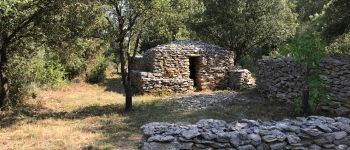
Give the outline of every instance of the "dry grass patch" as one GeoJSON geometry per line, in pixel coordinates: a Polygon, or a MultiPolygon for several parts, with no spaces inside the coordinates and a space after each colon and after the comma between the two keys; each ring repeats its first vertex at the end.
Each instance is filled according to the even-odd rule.
{"type": "Polygon", "coordinates": [[[123,113],[124,98],[121,92],[119,78],[110,78],[103,84],[97,85],[93,85],[82,83],[69,84],[65,89],[41,91],[36,99],[27,100],[27,105],[21,107],[13,111],[0,114],[0,149],[46,149],[50,150],[55,149],[81,149],[85,147],[92,146],[102,149],[137,149],[139,142],[141,139],[140,126],[147,123],[156,121],[179,122],[177,121],[193,123],[201,119],[213,118],[229,121],[242,118],[257,119],[281,119],[289,116],[293,116],[293,111],[291,107],[280,104],[266,102],[248,103],[240,103],[229,106],[197,111],[180,111],[173,105],[172,101],[165,98],[150,96],[138,96],[134,98],[134,111],[128,114],[123,113]]]}

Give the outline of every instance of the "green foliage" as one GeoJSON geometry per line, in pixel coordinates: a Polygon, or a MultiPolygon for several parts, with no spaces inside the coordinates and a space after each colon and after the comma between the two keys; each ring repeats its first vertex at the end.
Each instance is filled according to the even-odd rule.
{"type": "Polygon", "coordinates": [[[279,49],[279,53],[283,55],[289,55],[296,60],[305,66],[306,68],[313,67],[317,66],[318,63],[317,63],[320,59],[325,57],[326,55],[325,47],[326,45],[319,36],[315,35],[310,35],[312,36],[308,36],[296,37],[292,39],[285,44],[280,47],[279,49]]]}
{"type": "Polygon", "coordinates": [[[311,20],[314,17],[320,14],[322,11],[324,7],[330,0],[315,0],[290,0],[293,4],[294,6],[295,4],[295,9],[298,14],[298,19],[302,22],[307,22],[311,20]]]}
{"type": "Polygon", "coordinates": [[[223,0],[219,1],[215,0],[204,0],[205,9],[203,13],[199,13],[195,19],[191,24],[192,28],[201,39],[230,49],[235,51],[237,56],[237,61],[244,55],[249,54],[258,48],[265,47],[274,47],[291,37],[295,34],[297,25],[297,15],[293,13],[289,2],[285,0],[272,1],[268,0],[223,0]]]}
{"type": "Polygon", "coordinates": [[[144,32],[144,36],[142,37],[141,50],[145,51],[160,44],[163,44],[171,41],[178,40],[190,39],[193,37],[192,32],[188,27],[188,23],[190,22],[191,18],[194,14],[198,13],[204,9],[202,4],[196,0],[162,0],[155,3],[155,7],[159,13],[158,12],[157,17],[153,17],[148,23],[150,24],[145,27],[144,32]]]}
{"type": "Polygon", "coordinates": [[[90,83],[98,83],[103,81],[106,77],[106,72],[108,65],[107,60],[102,56],[100,56],[96,61],[94,65],[92,67],[86,74],[86,81],[90,83]]]}
{"type": "Polygon", "coordinates": [[[334,56],[350,56],[350,32],[341,36],[333,42],[328,46],[326,48],[328,54],[334,56]]]}
{"type": "Polygon", "coordinates": [[[342,35],[350,31],[350,1],[348,0],[331,0],[329,4],[325,7],[325,11],[324,15],[321,19],[321,22],[324,24],[323,35],[328,41],[330,41],[337,38],[342,35]]]}
{"type": "Polygon", "coordinates": [[[327,101],[330,99],[329,92],[324,81],[320,77],[323,73],[319,67],[319,61],[326,56],[325,44],[318,35],[312,35],[311,36],[297,37],[292,39],[285,44],[281,46],[278,50],[280,54],[285,56],[287,55],[295,59],[305,67],[306,73],[306,83],[308,87],[310,94],[310,100],[311,104],[316,105],[321,101],[327,101]]]}
{"type": "Polygon", "coordinates": [[[64,83],[64,77],[65,73],[62,66],[58,63],[53,61],[47,60],[46,61],[45,52],[42,48],[41,50],[34,53],[23,52],[22,54],[11,55],[8,65],[7,63],[7,68],[6,72],[10,81],[10,95],[11,105],[15,105],[22,102],[20,101],[29,94],[32,93],[35,95],[34,91],[36,87],[46,86],[49,87],[58,87],[64,83]]]}

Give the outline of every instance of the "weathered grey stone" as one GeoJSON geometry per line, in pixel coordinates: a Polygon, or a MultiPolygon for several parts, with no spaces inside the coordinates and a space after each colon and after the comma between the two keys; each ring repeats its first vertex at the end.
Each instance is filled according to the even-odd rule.
{"type": "Polygon", "coordinates": [[[215,143],[210,144],[210,146],[216,149],[224,148],[228,148],[232,146],[228,143],[219,143],[215,142],[215,143]]]}
{"type": "Polygon", "coordinates": [[[346,145],[339,145],[334,148],[337,150],[345,150],[349,147],[346,145]]]}
{"type": "Polygon", "coordinates": [[[141,149],[236,149],[257,149],[261,150],[268,149],[297,149],[301,150],[308,149],[347,149],[350,144],[350,137],[347,130],[350,125],[346,118],[330,118],[318,116],[311,116],[309,117],[301,117],[296,120],[271,121],[267,121],[256,124],[243,121],[239,123],[238,128],[236,128],[236,123],[228,123],[218,120],[209,119],[200,121],[194,125],[183,123],[170,124],[166,123],[153,123],[142,126],[144,133],[141,149]],[[298,126],[302,132],[294,132],[288,129],[291,126],[298,126]],[[328,128],[336,132],[325,133],[321,131],[327,132],[328,128]],[[232,130],[230,125],[234,125],[235,130],[232,130]],[[184,132],[189,131],[188,134],[184,132]]]}
{"type": "Polygon", "coordinates": [[[346,137],[347,135],[347,133],[343,131],[339,131],[341,132],[335,132],[333,133],[336,140],[342,139],[346,137]]]}
{"type": "Polygon", "coordinates": [[[312,145],[308,148],[311,150],[321,150],[323,149],[319,146],[315,144],[312,145]]]}
{"type": "Polygon", "coordinates": [[[188,128],[190,129],[182,130],[181,135],[187,139],[190,139],[195,137],[199,135],[200,135],[198,128],[195,126],[193,127],[188,128]]]}
{"type": "Polygon", "coordinates": [[[226,124],[226,122],[222,120],[206,119],[202,119],[204,120],[201,120],[196,123],[199,128],[217,128],[217,129],[221,128],[225,128],[226,124]]]}
{"type": "Polygon", "coordinates": [[[163,150],[161,149],[166,150],[164,149],[169,150],[179,150],[181,146],[179,143],[175,142],[169,143],[164,143],[152,142],[150,143],[144,143],[141,149],[144,150],[163,150]]]}
{"type": "Polygon", "coordinates": [[[303,131],[303,132],[314,137],[318,136],[324,132],[322,132],[316,129],[306,128],[301,130],[303,131]]]}
{"type": "Polygon", "coordinates": [[[244,146],[240,146],[236,149],[241,150],[256,150],[256,148],[252,145],[242,145],[244,146]]]}
{"type": "Polygon", "coordinates": [[[240,144],[241,143],[239,138],[239,134],[237,133],[233,133],[235,134],[232,134],[230,139],[230,143],[236,147],[238,147],[240,144]]]}
{"type": "Polygon", "coordinates": [[[287,142],[290,144],[295,144],[300,142],[302,140],[296,135],[291,134],[287,135],[287,142]]]}
{"type": "Polygon", "coordinates": [[[332,129],[325,125],[321,124],[317,125],[317,127],[322,131],[328,133],[333,132],[332,129]]]}
{"type": "Polygon", "coordinates": [[[335,144],[324,144],[323,147],[329,149],[336,147],[335,146],[335,144]]]}
{"type": "Polygon", "coordinates": [[[250,140],[251,140],[253,145],[259,145],[260,144],[262,139],[261,139],[260,135],[256,134],[249,134],[248,136],[250,140]]]}
{"type": "Polygon", "coordinates": [[[192,143],[181,143],[180,148],[182,150],[191,150],[192,149],[194,144],[192,143]]]}
{"type": "Polygon", "coordinates": [[[148,137],[148,142],[171,142],[175,140],[176,139],[172,136],[168,136],[157,135],[153,136],[152,135],[149,139],[148,137]]]}
{"type": "Polygon", "coordinates": [[[267,136],[263,136],[262,139],[266,142],[270,143],[271,142],[277,141],[277,140],[276,136],[272,135],[265,135],[267,136]]]}
{"type": "Polygon", "coordinates": [[[350,142],[350,141],[349,137],[346,138],[334,141],[335,144],[340,145],[349,145],[349,147],[350,145],[349,144],[350,142]]]}
{"type": "Polygon", "coordinates": [[[257,146],[257,150],[269,150],[269,146],[267,144],[263,143],[261,143],[261,144],[257,146]]]}
{"type": "Polygon", "coordinates": [[[275,143],[269,144],[271,150],[280,150],[286,147],[287,145],[287,143],[285,142],[277,142],[279,143],[275,143]]]}
{"type": "Polygon", "coordinates": [[[335,135],[331,133],[326,133],[328,134],[323,134],[322,136],[317,139],[314,140],[314,141],[316,144],[321,145],[332,143],[335,139],[335,135]]]}

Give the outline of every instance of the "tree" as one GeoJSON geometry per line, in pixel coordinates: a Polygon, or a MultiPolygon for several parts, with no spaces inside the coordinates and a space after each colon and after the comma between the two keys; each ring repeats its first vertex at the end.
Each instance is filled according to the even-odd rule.
{"type": "Polygon", "coordinates": [[[236,57],[235,64],[245,55],[250,53],[257,48],[268,47],[275,47],[282,42],[293,36],[296,31],[297,23],[297,15],[293,13],[287,0],[223,0],[219,1],[215,0],[202,1],[206,7],[203,13],[198,14],[195,21],[191,23],[192,29],[196,32],[200,39],[225,47],[236,52],[236,57]]]}
{"type": "MultiPolygon", "coordinates": [[[[25,54],[24,51],[29,52],[33,52],[37,51],[42,47],[49,47],[55,49],[59,45],[52,43],[52,37],[56,37],[56,40],[60,40],[62,36],[59,35],[71,35],[68,37],[72,38],[73,32],[63,32],[63,34],[58,34],[59,31],[67,31],[60,28],[52,28],[61,22],[57,22],[57,18],[62,18],[62,12],[66,11],[72,6],[78,6],[82,4],[80,1],[62,0],[38,0],[34,1],[30,0],[4,0],[0,2],[0,29],[1,27],[0,36],[0,81],[1,85],[0,90],[0,108],[7,108],[10,100],[10,94],[11,90],[10,80],[6,72],[9,61],[9,56],[17,54],[25,54]]],[[[65,29],[69,29],[69,31],[73,31],[72,29],[76,27],[81,27],[76,24],[71,26],[65,26],[65,29]]],[[[76,30],[77,33],[82,30],[76,30]]],[[[85,25],[82,29],[86,29],[85,25]]],[[[65,42],[62,39],[60,42],[65,42]]],[[[67,38],[65,40],[71,40],[67,38]]]]}
{"type": "Polygon", "coordinates": [[[1,37],[0,40],[0,77],[1,86],[0,99],[0,108],[6,108],[9,102],[10,97],[9,96],[10,92],[9,87],[9,80],[6,74],[6,66],[8,62],[8,57],[9,53],[14,53],[20,51],[21,48],[25,48],[25,42],[32,40],[35,38],[39,38],[43,36],[39,31],[40,30],[39,25],[40,23],[45,21],[52,15],[56,12],[60,5],[57,1],[44,0],[34,1],[6,0],[0,2],[0,19],[1,17],[0,28],[2,29],[0,32],[1,37]]]}
{"type": "Polygon", "coordinates": [[[325,16],[321,17],[321,22],[325,23],[324,28],[322,35],[329,41],[331,41],[337,38],[346,33],[350,33],[350,1],[346,0],[331,0],[330,2],[325,9],[324,15],[325,16]]]}
{"type": "Polygon", "coordinates": [[[324,81],[319,76],[323,74],[319,67],[319,61],[326,56],[325,42],[322,41],[319,34],[315,33],[316,34],[309,35],[298,36],[290,40],[283,45],[279,49],[279,53],[285,56],[289,55],[297,61],[303,65],[306,71],[306,80],[305,82],[307,87],[305,89],[301,89],[302,91],[302,106],[303,114],[307,116],[310,115],[311,111],[309,103],[315,106],[321,101],[328,101],[330,98],[329,92],[326,86],[324,81]]]}
{"type": "Polygon", "coordinates": [[[175,39],[174,37],[181,32],[180,26],[184,27],[184,23],[179,23],[179,26],[173,25],[171,22],[186,20],[182,17],[188,16],[188,11],[180,12],[180,9],[185,7],[194,8],[196,0],[192,0],[188,1],[184,0],[142,0],[138,1],[118,0],[108,0],[106,4],[109,6],[107,10],[109,13],[108,18],[110,25],[108,32],[110,36],[108,37],[114,37],[115,52],[118,60],[121,64],[121,70],[123,86],[125,91],[125,96],[126,100],[125,107],[125,111],[132,111],[132,102],[133,90],[131,86],[131,67],[137,53],[140,53],[140,43],[144,41],[147,42],[159,38],[163,31],[166,36],[164,41],[175,39]],[[160,34],[153,34],[152,31],[156,31],[160,34]],[[171,25],[176,27],[170,28],[171,25]]]}

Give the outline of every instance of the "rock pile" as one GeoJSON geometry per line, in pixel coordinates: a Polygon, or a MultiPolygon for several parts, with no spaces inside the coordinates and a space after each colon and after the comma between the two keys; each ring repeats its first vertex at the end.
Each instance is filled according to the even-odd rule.
{"type": "Polygon", "coordinates": [[[327,58],[329,59],[325,59],[320,62],[320,66],[323,70],[325,74],[325,75],[321,77],[326,81],[326,84],[329,88],[331,96],[332,101],[330,103],[322,105],[322,109],[338,115],[350,115],[350,58],[327,58]]]}
{"type": "Polygon", "coordinates": [[[344,150],[349,148],[350,144],[350,119],[341,117],[333,118],[318,116],[305,117],[299,117],[293,120],[286,119],[278,122],[272,121],[264,121],[266,122],[244,119],[238,122],[226,123],[225,121],[208,119],[209,120],[201,120],[195,124],[176,123],[176,124],[157,122],[159,123],[152,123],[142,126],[143,134],[143,139],[141,147],[142,150],[151,150],[170,149],[174,150],[183,149],[216,149],[261,150],[295,149],[304,150],[310,149],[314,150],[329,149],[335,149],[344,150]]]}
{"type": "Polygon", "coordinates": [[[237,68],[229,72],[230,84],[230,88],[232,89],[236,89],[240,90],[247,89],[255,87],[255,80],[252,76],[251,72],[249,70],[245,69],[241,69],[237,68]]]}
{"type": "Polygon", "coordinates": [[[305,71],[299,63],[292,59],[287,57],[278,58],[263,60],[259,60],[257,63],[257,86],[260,93],[269,99],[273,99],[285,102],[294,102],[294,100],[302,94],[302,90],[305,86],[304,82],[305,80],[305,71]]]}

